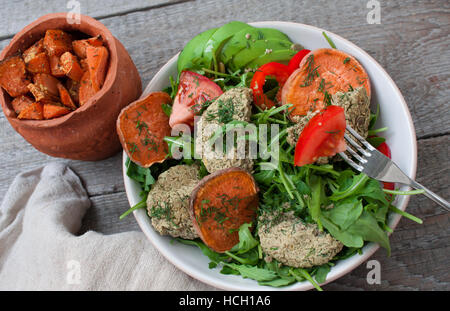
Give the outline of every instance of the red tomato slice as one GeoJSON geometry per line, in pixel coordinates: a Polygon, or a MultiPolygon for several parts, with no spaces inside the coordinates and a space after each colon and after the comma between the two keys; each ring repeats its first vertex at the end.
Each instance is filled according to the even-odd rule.
{"type": "MultiPolygon", "coordinates": [[[[377,147],[377,150],[384,154],[386,156],[390,159],[391,159],[391,151],[388,145],[384,142],[377,147]]],[[[383,182],[384,189],[393,190],[395,189],[395,183],[383,182]]]]}
{"type": "Polygon", "coordinates": [[[253,91],[254,104],[263,109],[265,109],[273,107],[276,104],[266,96],[263,92],[263,88],[267,76],[271,76],[275,77],[279,85],[280,91],[289,77],[290,73],[287,65],[275,62],[271,62],[264,65],[257,69],[253,77],[251,82],[250,87],[253,91]]]}
{"type": "Polygon", "coordinates": [[[296,146],[294,160],[294,165],[301,166],[313,163],[320,157],[329,156],[333,156],[338,153],[346,150],[346,144],[344,138],[346,123],[343,107],[330,105],[325,108],[310,120],[301,133],[296,146]]]}
{"type": "Polygon", "coordinates": [[[205,102],[215,99],[223,93],[222,89],[215,83],[206,77],[191,71],[183,71],[180,76],[179,88],[172,107],[172,112],[170,116],[169,124],[172,128],[178,124],[186,124],[192,127],[194,124],[194,117],[205,102]]]}

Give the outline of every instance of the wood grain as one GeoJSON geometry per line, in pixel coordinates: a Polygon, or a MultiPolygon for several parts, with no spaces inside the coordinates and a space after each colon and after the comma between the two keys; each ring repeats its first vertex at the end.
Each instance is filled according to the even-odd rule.
{"type": "MultiPolygon", "coordinates": [[[[165,0],[142,0],[131,2],[108,0],[106,5],[95,1],[80,1],[82,13],[98,17],[127,48],[139,71],[145,86],[164,63],[179,51],[196,34],[209,28],[219,26],[231,20],[251,21],[274,20],[293,21],[320,27],[345,37],[365,50],[385,68],[399,87],[411,111],[418,137],[418,152],[419,158],[417,180],[444,197],[449,198],[449,149],[450,117],[448,110],[450,67],[449,39],[450,33],[450,2],[443,0],[431,0],[381,1],[381,25],[371,25],[366,22],[367,1],[342,0],[338,2],[321,0],[301,1],[296,0],[264,1],[251,0],[247,1],[231,0],[225,2],[217,0],[201,0],[184,2],[165,0]]],[[[450,272],[449,216],[423,196],[412,197],[407,211],[423,219],[423,226],[403,218],[391,238],[392,256],[387,258],[384,250],[379,250],[372,258],[381,262],[382,284],[369,286],[366,281],[368,269],[363,264],[348,275],[326,286],[326,290],[408,290],[412,289],[435,290],[450,290],[450,272]]],[[[80,233],[93,230],[108,234],[131,230],[140,230],[132,215],[120,221],[119,216],[129,208],[123,185],[121,166],[121,154],[99,162],[85,162],[51,158],[38,152],[12,129],[4,116],[0,113],[0,199],[4,196],[9,185],[17,173],[53,161],[67,163],[81,178],[91,198],[92,205],[85,217],[80,233]]],[[[37,17],[46,13],[66,10],[67,1],[24,1],[12,0],[1,6],[0,37],[9,37],[37,17]]],[[[8,45],[9,39],[0,40],[0,49],[8,45]]]]}
{"type": "Polygon", "coordinates": [[[78,0],[49,0],[45,1],[25,0],[7,0],[2,2],[2,18],[0,21],[0,38],[6,38],[11,37],[32,21],[45,14],[60,12],[74,12],[75,7],[82,14],[91,16],[95,18],[103,18],[109,16],[113,16],[125,14],[136,11],[147,10],[152,8],[161,7],[182,1],[184,0],[142,0],[126,1],[108,0],[100,1],[78,0]]]}

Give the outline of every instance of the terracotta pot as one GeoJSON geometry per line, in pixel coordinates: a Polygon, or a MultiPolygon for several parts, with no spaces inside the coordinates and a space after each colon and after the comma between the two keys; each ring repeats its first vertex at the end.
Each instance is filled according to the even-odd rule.
{"type": "Polygon", "coordinates": [[[10,43],[0,54],[0,61],[18,52],[23,51],[44,36],[46,29],[61,29],[67,31],[77,31],[92,36],[101,35],[109,52],[109,65],[103,87],[85,104],[74,111],[64,116],[49,120],[18,120],[11,104],[11,97],[0,87],[0,103],[5,115],[13,128],[38,150],[52,156],[80,160],[99,160],[112,156],[122,148],[115,129],[116,121],[121,109],[137,99],[142,94],[142,83],[137,70],[131,58],[123,46],[102,23],[90,17],[81,15],[81,24],[69,24],[66,18],[68,13],[54,13],[41,17],[26,27],[14,36],[10,43]]]}

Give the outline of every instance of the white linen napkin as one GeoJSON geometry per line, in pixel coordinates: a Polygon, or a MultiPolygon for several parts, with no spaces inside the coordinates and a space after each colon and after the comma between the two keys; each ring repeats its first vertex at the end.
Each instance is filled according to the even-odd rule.
{"type": "Polygon", "coordinates": [[[15,178],[4,198],[0,207],[0,290],[212,290],[213,288],[190,277],[172,265],[151,245],[142,232],[127,232],[109,235],[104,235],[93,231],[89,231],[80,236],[76,235],[81,226],[82,217],[90,206],[90,201],[79,179],[70,168],[62,164],[52,163],[43,167],[20,174],[15,178]]]}

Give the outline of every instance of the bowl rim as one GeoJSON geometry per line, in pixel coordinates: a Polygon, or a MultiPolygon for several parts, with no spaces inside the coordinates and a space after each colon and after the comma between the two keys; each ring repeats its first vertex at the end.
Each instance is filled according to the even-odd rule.
{"type": "MultiPolygon", "coordinates": [[[[408,131],[411,136],[411,142],[413,151],[412,160],[409,166],[411,178],[415,179],[417,168],[417,147],[416,134],[412,117],[405,100],[398,87],[390,76],[382,66],[369,54],[352,42],[334,33],[321,28],[296,22],[274,21],[259,21],[257,22],[249,22],[250,25],[260,27],[274,27],[274,25],[285,25],[293,27],[300,27],[315,31],[324,32],[331,38],[337,38],[344,42],[363,55],[388,79],[388,83],[393,87],[393,91],[397,94],[408,122],[408,131]]],[[[170,262],[179,269],[188,275],[204,283],[217,288],[225,290],[249,290],[246,285],[242,285],[230,286],[221,281],[209,276],[195,274],[186,267],[184,262],[176,258],[172,258],[164,248],[151,238],[150,231],[152,228],[145,210],[140,209],[132,212],[139,226],[155,248],[170,262]]],[[[349,273],[368,259],[381,247],[375,243],[371,242],[363,247],[361,255],[355,254],[351,258],[356,257],[355,262],[332,276],[328,275],[326,281],[320,285],[327,284],[349,273]]],[[[305,290],[314,289],[313,285],[306,281],[302,281],[283,288],[275,288],[257,285],[259,290],[285,291],[288,290],[305,290]]],[[[169,59],[158,71],[147,85],[142,94],[144,96],[149,93],[149,88],[153,81],[158,81],[163,74],[170,68],[177,59],[180,53],[178,53],[169,59]]],[[[126,174],[126,168],[125,163],[127,156],[123,151],[123,161],[122,168],[126,194],[131,207],[135,204],[130,193],[131,180],[126,174]]],[[[402,216],[393,213],[390,223],[390,227],[394,231],[402,216]]],[[[401,205],[396,207],[404,211],[409,203],[409,196],[405,196],[401,205]]]]}
{"type": "Polygon", "coordinates": [[[2,88],[0,88],[0,103],[5,115],[10,121],[22,126],[41,128],[50,128],[59,126],[63,123],[88,109],[107,93],[111,90],[117,75],[118,63],[117,47],[115,38],[107,27],[99,21],[87,15],[80,14],[80,24],[69,24],[67,21],[68,12],[60,12],[58,13],[49,13],[38,18],[17,32],[5,48],[0,52],[0,61],[1,61],[16,54],[20,51],[18,46],[21,40],[31,32],[43,24],[64,20],[65,22],[60,27],[67,30],[74,31],[78,31],[89,36],[102,35],[104,41],[106,42],[109,54],[108,67],[104,83],[100,90],[97,92],[83,105],[63,116],[47,120],[23,120],[17,119],[16,113],[7,105],[7,96],[11,96],[2,88]],[[86,30],[93,30],[90,34],[86,30]],[[17,47],[12,51],[13,46],[17,47]]]}

